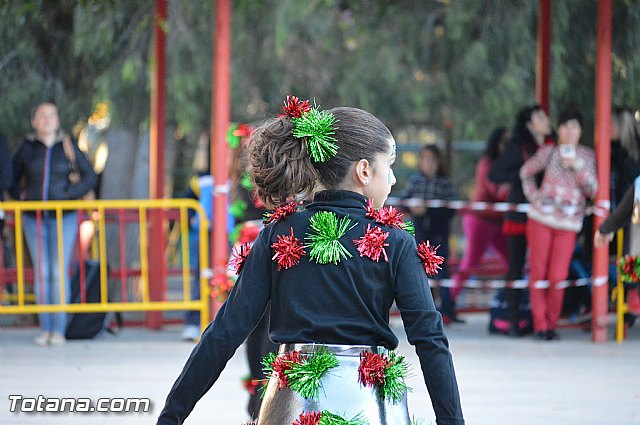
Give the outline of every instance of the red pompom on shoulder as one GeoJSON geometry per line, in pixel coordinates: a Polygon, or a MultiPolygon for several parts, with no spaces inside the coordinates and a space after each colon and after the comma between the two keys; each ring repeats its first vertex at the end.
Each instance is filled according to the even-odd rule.
{"type": "Polygon", "coordinates": [[[299,239],[294,236],[293,228],[290,228],[290,236],[277,235],[277,241],[271,245],[275,252],[271,260],[278,262],[278,270],[280,271],[283,266],[286,270],[287,269],[298,264],[301,256],[307,255],[302,244],[299,239]]]}
{"type": "Polygon", "coordinates": [[[398,228],[403,230],[404,222],[402,219],[404,214],[399,211],[390,205],[389,207],[383,207],[378,210],[378,219],[376,221],[386,226],[398,228]]]}
{"type": "Polygon", "coordinates": [[[236,275],[239,275],[242,269],[251,250],[250,244],[246,243],[238,247],[234,248],[231,259],[228,264],[234,268],[236,275]]]}
{"type": "Polygon", "coordinates": [[[372,199],[367,199],[367,203],[365,207],[366,211],[366,217],[373,219],[374,221],[378,221],[378,210],[375,209],[372,199]]]}
{"type": "Polygon", "coordinates": [[[377,262],[379,261],[381,253],[383,254],[385,261],[388,262],[388,258],[385,249],[390,244],[385,243],[388,236],[389,236],[389,232],[384,232],[380,227],[376,226],[372,229],[370,224],[369,224],[365,233],[362,237],[353,241],[361,257],[366,256],[377,262]]]}
{"type": "Polygon", "coordinates": [[[300,202],[290,202],[279,206],[275,208],[273,212],[268,212],[264,214],[263,221],[265,225],[266,225],[272,222],[277,222],[282,220],[296,213],[300,202]]]}
{"type": "Polygon", "coordinates": [[[304,114],[310,111],[311,107],[308,100],[301,101],[298,97],[288,95],[284,103],[283,112],[280,116],[287,116],[290,118],[300,118],[304,114]]]}
{"type": "Polygon", "coordinates": [[[388,359],[383,355],[377,353],[367,352],[363,352],[360,356],[360,364],[358,370],[358,381],[365,386],[376,387],[384,385],[386,374],[386,369],[388,365],[388,359]]]}
{"type": "Polygon", "coordinates": [[[379,223],[385,226],[398,228],[399,229],[405,229],[405,224],[403,220],[404,214],[392,206],[386,207],[382,207],[379,209],[375,209],[372,199],[368,199],[365,207],[366,211],[366,217],[370,218],[379,223]]]}
{"type": "Polygon", "coordinates": [[[292,425],[319,425],[321,418],[321,412],[309,412],[305,413],[302,413],[297,420],[292,423],[292,425]]]}
{"type": "Polygon", "coordinates": [[[418,255],[426,271],[427,275],[431,276],[435,276],[441,268],[440,265],[444,263],[444,257],[437,255],[436,251],[439,246],[435,247],[430,245],[429,241],[425,242],[421,242],[417,247],[418,255]]]}

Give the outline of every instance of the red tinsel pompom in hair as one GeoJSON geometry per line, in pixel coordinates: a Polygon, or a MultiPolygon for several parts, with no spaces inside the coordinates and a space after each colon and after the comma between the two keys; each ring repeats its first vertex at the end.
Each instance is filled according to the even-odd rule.
{"type": "Polygon", "coordinates": [[[293,228],[290,228],[290,235],[288,236],[277,235],[277,241],[271,245],[275,252],[272,258],[272,260],[277,262],[279,271],[283,267],[287,269],[298,264],[301,256],[307,255],[302,244],[299,239],[294,236],[293,228]]]}
{"type": "Polygon", "coordinates": [[[275,208],[273,212],[269,212],[265,213],[263,220],[264,224],[266,225],[272,222],[276,222],[280,221],[297,212],[297,208],[300,203],[296,202],[291,202],[279,206],[275,208]]]}
{"type": "Polygon", "coordinates": [[[302,413],[297,420],[292,423],[292,425],[316,425],[320,423],[321,417],[321,412],[308,412],[306,413],[302,413]]]}
{"type": "Polygon", "coordinates": [[[234,248],[231,259],[230,259],[229,263],[234,269],[237,275],[239,275],[243,267],[250,252],[251,248],[249,244],[246,243],[238,247],[234,248]]]}
{"type": "Polygon", "coordinates": [[[388,360],[385,355],[369,352],[362,352],[360,358],[360,364],[358,370],[358,381],[365,386],[376,387],[384,385],[385,376],[385,372],[388,365],[388,360]]]}
{"type": "Polygon", "coordinates": [[[388,259],[385,249],[390,244],[385,243],[388,236],[389,236],[389,232],[384,232],[381,228],[376,226],[372,228],[370,224],[369,224],[365,233],[360,239],[353,240],[361,257],[365,256],[370,258],[374,261],[378,262],[382,253],[386,262],[388,259]]]}
{"type": "Polygon", "coordinates": [[[288,95],[284,103],[283,112],[280,116],[287,116],[291,118],[300,118],[304,114],[310,111],[311,107],[308,100],[301,101],[298,97],[288,95]]]}
{"type": "Polygon", "coordinates": [[[439,246],[435,247],[431,246],[428,241],[426,242],[422,242],[417,246],[418,255],[426,271],[427,275],[431,276],[435,276],[441,268],[440,266],[444,261],[444,257],[437,255],[436,251],[439,246]]]}

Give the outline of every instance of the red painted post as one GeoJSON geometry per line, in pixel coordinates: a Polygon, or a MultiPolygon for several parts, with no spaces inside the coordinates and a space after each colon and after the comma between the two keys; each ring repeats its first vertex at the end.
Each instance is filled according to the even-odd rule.
{"type": "MultiPolygon", "coordinates": [[[[227,210],[228,178],[228,149],[226,141],[226,135],[230,121],[231,89],[231,0],[215,0],[215,16],[216,24],[214,30],[214,65],[212,98],[211,135],[210,133],[211,171],[215,181],[213,197],[213,222],[211,228],[211,245],[213,277],[213,282],[218,282],[221,275],[225,275],[229,253],[227,233],[227,210]]],[[[214,318],[217,312],[217,305],[212,305],[211,317],[214,318]]]]}
{"type": "MultiPolygon", "coordinates": [[[[156,7],[153,26],[154,36],[151,94],[150,141],[150,167],[149,180],[150,188],[149,199],[160,199],[164,197],[164,152],[165,130],[165,102],[166,92],[165,88],[166,70],[166,42],[167,0],[155,0],[156,7]]],[[[161,210],[149,212],[149,247],[148,251],[149,267],[149,296],[151,301],[164,301],[166,292],[166,270],[164,258],[165,241],[166,237],[163,226],[163,215],[161,210]]],[[[160,329],[162,325],[162,312],[148,312],[146,316],[146,326],[152,329],[160,329]]],[[[141,233],[147,229],[140,229],[141,233]]]]}
{"type": "Polygon", "coordinates": [[[536,84],[536,100],[546,112],[548,115],[550,112],[550,105],[549,94],[551,59],[550,51],[551,35],[551,16],[552,0],[539,0],[539,14],[537,38],[537,61],[536,84]]]}
{"type": "MultiPolygon", "coordinates": [[[[610,126],[611,104],[611,59],[612,37],[612,0],[598,0],[596,80],[595,87],[595,145],[599,188],[596,198],[596,206],[608,210],[610,202],[610,126]]],[[[605,342],[607,338],[608,298],[608,245],[601,248],[594,248],[593,257],[592,320],[592,341],[597,342],[605,342]]],[[[603,217],[596,215],[594,219],[594,228],[598,227],[603,221],[603,217]]]]}

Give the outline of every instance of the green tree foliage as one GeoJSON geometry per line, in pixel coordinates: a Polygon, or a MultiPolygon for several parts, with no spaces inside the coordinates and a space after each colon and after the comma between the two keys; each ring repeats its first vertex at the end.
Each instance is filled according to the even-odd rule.
{"type": "MultiPolygon", "coordinates": [[[[232,41],[232,121],[253,122],[275,114],[286,93],[314,99],[320,106],[353,105],[367,109],[382,118],[395,131],[414,125],[439,126],[452,120],[454,139],[482,139],[497,125],[512,126],[517,109],[535,99],[536,38],[538,2],[525,0],[414,0],[392,1],[370,0],[235,0],[233,4],[232,41]]],[[[29,109],[40,100],[52,99],[59,103],[66,128],[88,116],[97,101],[111,101],[113,126],[145,131],[148,122],[153,10],[154,3],[129,0],[34,0],[3,2],[0,7],[0,127],[13,141],[29,130],[29,109]]],[[[169,0],[167,22],[162,24],[168,34],[167,71],[167,125],[179,129],[188,151],[209,128],[211,99],[214,9],[213,1],[169,0]]],[[[552,115],[565,105],[574,103],[592,120],[595,70],[597,1],[553,1],[552,87],[552,115]]],[[[640,56],[637,44],[640,25],[640,0],[614,1],[613,103],[637,106],[640,95],[640,56]]]]}

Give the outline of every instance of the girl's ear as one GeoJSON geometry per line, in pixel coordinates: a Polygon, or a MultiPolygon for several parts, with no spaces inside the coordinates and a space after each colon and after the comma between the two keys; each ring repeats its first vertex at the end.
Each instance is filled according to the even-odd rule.
{"type": "Polygon", "coordinates": [[[362,159],[355,163],[354,172],[354,177],[355,181],[358,185],[367,186],[372,175],[372,168],[367,159],[362,159]]]}

